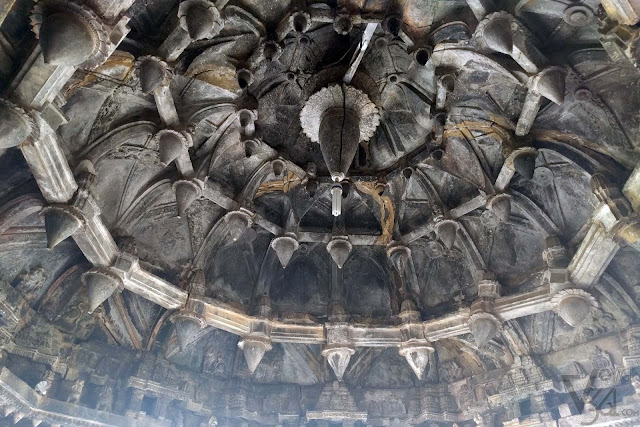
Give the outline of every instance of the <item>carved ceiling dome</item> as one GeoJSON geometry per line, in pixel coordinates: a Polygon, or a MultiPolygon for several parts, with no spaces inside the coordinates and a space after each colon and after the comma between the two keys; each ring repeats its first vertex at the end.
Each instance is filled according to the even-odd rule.
{"type": "Polygon", "coordinates": [[[494,2],[487,0],[420,1],[160,0],[6,0],[0,14],[0,425],[201,426],[573,426],[602,421],[602,425],[640,425],[640,278],[640,74],[638,67],[640,6],[632,0],[494,2]]]}

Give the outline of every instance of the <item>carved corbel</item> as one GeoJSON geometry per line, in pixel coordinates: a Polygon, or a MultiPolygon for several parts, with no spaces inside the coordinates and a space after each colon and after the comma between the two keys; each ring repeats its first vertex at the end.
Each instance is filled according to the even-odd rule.
{"type": "Polygon", "coordinates": [[[270,320],[271,314],[271,310],[269,297],[265,295],[262,298],[259,305],[259,315],[253,318],[249,326],[249,334],[243,337],[238,343],[238,347],[242,349],[245,357],[250,374],[254,373],[258,365],[266,352],[271,350],[272,346],[270,337],[272,328],[270,320]]]}
{"type": "Polygon", "coordinates": [[[154,134],[154,140],[158,146],[160,161],[163,166],[167,166],[185,152],[185,149],[189,146],[189,142],[185,134],[169,129],[164,129],[154,134]]]}
{"type": "Polygon", "coordinates": [[[597,309],[598,305],[595,299],[590,293],[585,290],[567,287],[554,294],[551,301],[553,307],[557,314],[568,324],[573,327],[579,326],[587,320],[594,312],[597,309]]]}
{"type": "Polygon", "coordinates": [[[170,62],[175,61],[189,45],[193,41],[212,38],[219,34],[224,26],[224,20],[219,11],[213,2],[206,0],[188,0],[181,3],[178,10],[178,23],[172,32],[163,43],[159,49],[160,54],[170,62]]]}
{"type": "Polygon", "coordinates": [[[179,119],[173,98],[169,88],[171,80],[173,76],[173,72],[166,62],[155,56],[142,56],[136,60],[135,66],[136,74],[139,80],[141,90],[147,94],[153,94],[159,114],[163,122],[166,126],[175,127],[179,126],[179,119]]]}
{"type": "Polygon", "coordinates": [[[516,172],[527,179],[531,179],[534,178],[536,168],[535,167],[535,163],[538,152],[534,147],[521,147],[510,153],[505,160],[494,185],[496,191],[505,191],[516,172]]]}
{"type": "Polygon", "coordinates": [[[178,217],[184,217],[188,208],[190,207],[192,203],[202,195],[204,183],[200,180],[193,178],[189,179],[185,179],[174,182],[173,188],[176,198],[178,217]]]}
{"type": "Polygon", "coordinates": [[[394,241],[388,244],[386,250],[387,255],[400,275],[403,277],[408,263],[411,256],[411,250],[406,246],[394,241]]]}
{"type": "Polygon", "coordinates": [[[508,194],[500,193],[487,198],[485,205],[487,209],[483,213],[481,219],[484,225],[490,228],[495,228],[500,223],[504,223],[508,221],[511,214],[511,198],[508,194]]]}
{"type": "Polygon", "coordinates": [[[257,119],[257,111],[254,109],[241,108],[238,112],[238,119],[242,130],[243,138],[245,139],[249,139],[253,137],[255,133],[255,123],[257,119]]]}
{"type": "Polygon", "coordinates": [[[401,343],[399,346],[399,354],[405,358],[418,379],[422,379],[429,362],[430,355],[435,351],[434,347],[426,337],[422,323],[421,316],[414,303],[409,300],[405,300],[402,304],[400,316],[402,323],[400,327],[401,339],[401,343]]]}
{"type": "Polygon", "coordinates": [[[341,381],[348,365],[351,357],[355,352],[354,347],[351,342],[349,324],[340,322],[341,323],[329,323],[325,324],[327,344],[321,354],[326,358],[334,373],[337,379],[341,381]]]}
{"type": "Polygon", "coordinates": [[[502,323],[498,317],[494,314],[494,304],[496,299],[500,297],[500,285],[491,274],[485,274],[485,276],[478,284],[478,299],[473,302],[470,309],[469,325],[475,341],[478,347],[484,347],[499,331],[502,327],[502,323]]]}
{"type": "Polygon", "coordinates": [[[201,302],[195,300],[195,303],[190,302],[182,309],[172,314],[170,318],[174,325],[177,338],[180,349],[183,351],[191,344],[197,340],[201,334],[202,330],[208,326],[203,316],[204,306],[201,302]]]}
{"type": "Polygon", "coordinates": [[[455,75],[450,73],[445,73],[436,77],[436,109],[441,110],[445,109],[447,98],[453,91],[455,87],[455,75]]]}
{"type": "Polygon", "coordinates": [[[435,231],[438,238],[442,243],[446,249],[450,250],[454,247],[457,237],[457,233],[460,226],[457,221],[440,217],[435,223],[435,231]]]}
{"type": "Polygon", "coordinates": [[[241,236],[244,232],[244,231],[253,226],[254,222],[254,214],[246,208],[241,208],[238,210],[230,212],[225,215],[224,220],[229,230],[229,233],[233,241],[237,241],[241,236]]]}
{"type": "Polygon", "coordinates": [[[273,239],[270,245],[274,250],[283,268],[286,268],[294,253],[298,249],[299,244],[296,232],[297,226],[297,222],[294,214],[293,209],[289,209],[289,212],[286,223],[284,228],[285,232],[284,234],[273,239]]]}
{"type": "Polygon", "coordinates": [[[123,282],[119,275],[109,267],[98,267],[90,270],[83,274],[82,280],[86,288],[89,304],[90,314],[116,291],[121,292],[124,288],[123,282]]]}
{"type": "Polygon", "coordinates": [[[173,72],[165,61],[155,56],[142,56],[137,59],[134,65],[142,92],[146,94],[150,94],[157,90],[161,86],[165,86],[169,85],[173,72]]]}
{"type": "Polygon", "coordinates": [[[38,129],[32,117],[27,114],[23,109],[4,99],[0,98],[0,149],[8,148],[20,145],[31,136],[37,139],[37,135],[33,135],[34,130],[37,134],[38,129]]]}
{"type": "Polygon", "coordinates": [[[113,25],[105,20],[85,4],[73,1],[49,0],[36,2],[31,17],[32,29],[38,39],[41,46],[45,64],[92,69],[103,63],[113,52],[128,32],[127,23],[129,19],[125,14],[113,25]]]}
{"type": "Polygon", "coordinates": [[[289,33],[294,32],[301,34],[306,33],[310,28],[312,23],[310,14],[305,11],[298,10],[288,14],[281,20],[276,29],[277,42],[284,40],[289,33]]]}
{"type": "Polygon", "coordinates": [[[535,76],[529,79],[527,84],[528,90],[521,113],[516,126],[516,135],[521,136],[528,134],[538,113],[543,97],[548,99],[559,106],[564,102],[566,69],[552,66],[546,68],[535,76]]]}
{"type": "Polygon", "coordinates": [[[338,267],[342,268],[348,259],[352,249],[352,245],[349,241],[348,237],[344,236],[333,236],[331,240],[327,245],[327,250],[338,267]]]}
{"type": "Polygon", "coordinates": [[[522,68],[526,72],[532,74],[537,73],[547,64],[547,60],[538,49],[533,42],[533,37],[526,28],[524,28],[518,20],[509,13],[503,11],[493,13],[487,16],[478,26],[474,34],[474,38],[481,49],[498,52],[512,57],[522,68]]]}

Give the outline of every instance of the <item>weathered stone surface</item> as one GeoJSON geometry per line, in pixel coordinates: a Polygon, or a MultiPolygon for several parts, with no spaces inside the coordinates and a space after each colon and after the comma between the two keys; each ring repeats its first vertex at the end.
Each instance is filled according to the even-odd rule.
{"type": "Polygon", "coordinates": [[[633,21],[633,4],[604,1],[605,16],[596,2],[525,1],[510,5],[493,1],[314,2],[89,0],[77,2],[15,0],[9,11],[1,6],[0,65],[1,94],[0,134],[0,425],[9,424],[160,426],[311,425],[578,425],[599,412],[599,400],[574,401],[584,390],[617,395],[616,417],[602,423],[638,426],[636,405],[638,382],[632,371],[640,364],[638,254],[640,243],[637,188],[640,148],[637,29],[621,21],[633,21]]]}
{"type": "Polygon", "coordinates": [[[71,13],[57,12],[45,17],[40,29],[39,37],[45,63],[53,65],[66,65],[71,66],[80,64],[88,59],[94,51],[97,41],[91,29],[83,20],[71,13]]]}

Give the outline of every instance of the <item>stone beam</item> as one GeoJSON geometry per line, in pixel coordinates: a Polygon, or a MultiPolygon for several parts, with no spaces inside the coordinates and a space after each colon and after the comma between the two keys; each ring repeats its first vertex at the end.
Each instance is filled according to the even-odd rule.
{"type": "Polygon", "coordinates": [[[51,203],[67,203],[72,197],[78,188],[63,151],[58,142],[55,132],[49,125],[36,111],[32,115],[36,129],[32,129],[32,134],[20,147],[27,162],[45,199],[51,203]]]}
{"type": "Polygon", "coordinates": [[[343,83],[350,84],[365,53],[371,39],[377,27],[378,23],[368,23],[362,35],[359,49],[352,60],[349,68],[343,79],[343,83]]]}
{"type": "MultiPolygon", "coordinates": [[[[249,315],[237,308],[205,297],[191,296],[186,303],[184,310],[192,310],[210,326],[241,336],[249,334],[252,322],[258,318],[249,315]]],[[[495,316],[504,321],[552,310],[550,287],[546,285],[527,293],[497,298],[494,307],[495,316]]],[[[326,326],[307,320],[301,321],[268,320],[271,342],[311,344],[321,344],[326,342],[326,326]]],[[[351,345],[355,347],[396,347],[402,343],[401,325],[379,326],[371,326],[360,324],[345,324],[351,345]]],[[[426,337],[430,342],[471,333],[468,322],[471,311],[467,308],[439,318],[421,322],[426,337]]]]}
{"type": "Polygon", "coordinates": [[[640,1],[636,0],[602,0],[601,4],[608,15],[619,23],[625,25],[634,25],[640,21],[640,1]]]}
{"type": "Polygon", "coordinates": [[[121,253],[116,260],[113,269],[123,278],[124,287],[130,291],[139,295],[148,300],[168,309],[176,309],[185,305],[188,296],[187,292],[144,270],[139,264],[138,258],[129,254],[121,253]]]}

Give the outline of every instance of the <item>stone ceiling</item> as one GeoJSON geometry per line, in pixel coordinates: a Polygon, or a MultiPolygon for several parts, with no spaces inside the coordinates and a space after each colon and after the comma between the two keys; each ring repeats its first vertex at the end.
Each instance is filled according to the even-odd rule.
{"type": "Polygon", "coordinates": [[[411,0],[216,0],[5,0],[0,13],[0,425],[307,426],[344,425],[574,426],[591,422],[639,424],[640,308],[640,225],[640,76],[638,67],[640,5],[634,0],[573,1],[411,0]]]}

